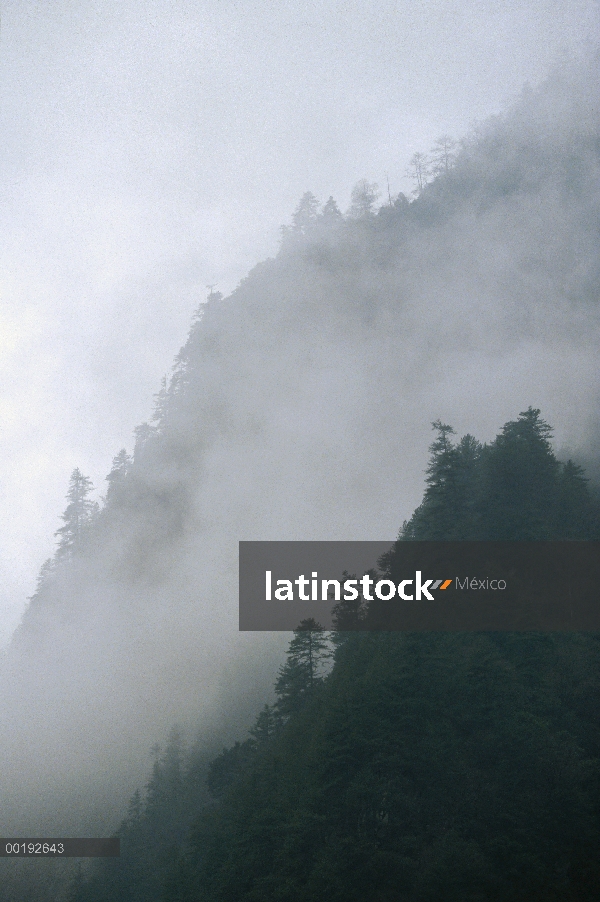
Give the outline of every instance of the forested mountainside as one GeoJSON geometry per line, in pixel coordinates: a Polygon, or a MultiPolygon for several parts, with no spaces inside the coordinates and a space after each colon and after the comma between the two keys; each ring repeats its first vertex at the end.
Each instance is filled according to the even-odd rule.
{"type": "MultiPolygon", "coordinates": [[[[275,685],[276,701],[263,707],[247,737],[218,755],[205,770],[201,747],[185,752],[178,731],[173,729],[165,752],[157,757],[144,797],[136,792],[121,828],[122,858],[101,863],[73,881],[73,902],[223,902],[227,900],[323,900],[461,900],[596,900],[600,892],[600,635],[566,633],[324,633],[297,629],[275,685]]],[[[550,429],[535,409],[506,424],[492,444],[482,446],[469,434],[454,445],[450,427],[437,422],[424,501],[403,528],[398,541],[468,538],[476,524],[480,536],[536,540],[551,538],[588,539],[600,537],[600,493],[590,490],[581,468],[557,461],[550,444],[550,429]]]]}
{"type": "Polygon", "coordinates": [[[71,482],[56,558],[42,570],[39,586],[1,665],[0,806],[3,835],[97,833],[112,829],[121,817],[123,800],[145,777],[149,750],[175,723],[204,733],[207,757],[246,728],[270,692],[283,648],[282,637],[237,634],[237,547],[240,539],[393,539],[420,499],[430,422],[440,418],[489,442],[501,423],[533,404],[556,426],[557,444],[591,457],[597,432],[598,236],[600,149],[597,59],[555,75],[506,114],[480,126],[411,201],[400,195],[378,209],[372,185],[357,185],[351,211],[342,216],[335,203],[304,196],[275,258],[259,264],[227,299],[214,294],[200,308],[169,378],[157,393],[155,420],[138,428],[135,449],[117,455],[101,508],[90,504],[84,461],[71,482]]]}

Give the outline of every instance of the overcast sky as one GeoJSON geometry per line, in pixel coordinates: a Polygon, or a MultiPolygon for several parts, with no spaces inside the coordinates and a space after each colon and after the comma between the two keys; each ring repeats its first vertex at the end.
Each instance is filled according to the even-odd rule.
{"type": "Polygon", "coordinates": [[[53,553],[70,472],[78,465],[103,493],[112,458],[123,445],[131,451],[133,428],[151,415],[152,396],[185,339],[191,316],[212,283],[227,294],[257,261],[276,252],[279,226],[288,220],[300,196],[309,188],[323,201],[332,193],[345,210],[353,183],[362,178],[408,192],[404,171],[415,150],[427,150],[440,134],[464,135],[472,123],[499,111],[516,98],[525,80],[537,85],[557,59],[598,37],[598,3],[588,0],[380,0],[319,1],[251,0],[156,0],[3,0],[1,6],[2,146],[0,280],[0,642],[5,641],[16,624],[43,560],[53,553]]]}

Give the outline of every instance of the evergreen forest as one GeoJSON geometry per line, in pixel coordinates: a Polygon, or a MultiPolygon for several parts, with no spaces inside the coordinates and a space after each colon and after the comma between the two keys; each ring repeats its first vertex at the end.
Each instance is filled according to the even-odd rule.
{"type": "MultiPolygon", "coordinates": [[[[354,185],[349,207],[306,190],[281,233],[274,256],[258,263],[227,297],[214,290],[197,304],[189,333],[130,444],[115,454],[107,478],[94,489],[86,461],[65,466],[66,505],[22,620],[0,658],[0,820],[4,836],[120,836],[120,859],[41,862],[0,859],[0,902],[521,902],[596,902],[600,897],[600,636],[581,632],[360,632],[343,628],[365,608],[338,610],[338,629],[329,633],[307,620],[293,634],[238,631],[239,541],[387,541],[396,548],[415,541],[589,542],[600,539],[598,412],[600,157],[598,55],[565,65],[458,142],[446,134],[408,163],[413,194],[385,195],[366,178],[354,185]]],[[[393,158],[392,185],[407,163],[393,158]]],[[[379,567],[394,572],[394,551],[379,567]]]]}
{"type": "MultiPolygon", "coordinates": [[[[223,902],[227,900],[373,902],[569,900],[591,902],[600,896],[600,635],[589,633],[444,633],[324,632],[307,620],[295,632],[275,685],[275,702],[264,705],[248,735],[206,762],[200,744],[185,751],[179,730],[172,729],[165,750],[158,754],[144,794],[135,793],[120,829],[122,855],[78,875],[72,890],[72,902],[223,902]]],[[[451,427],[436,421],[423,501],[401,530],[398,542],[500,537],[505,540],[596,539],[600,536],[600,496],[576,464],[557,460],[550,441],[551,427],[531,407],[505,426],[492,443],[482,445],[469,434],[455,443],[451,427]]]]}

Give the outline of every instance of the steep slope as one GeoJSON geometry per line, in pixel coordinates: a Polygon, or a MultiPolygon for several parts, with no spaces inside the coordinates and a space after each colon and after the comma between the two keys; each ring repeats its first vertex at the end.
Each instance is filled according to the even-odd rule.
{"type": "Polygon", "coordinates": [[[0,727],[2,824],[5,836],[27,830],[63,831],[112,823],[124,786],[133,788],[146,767],[146,750],[174,721],[218,730],[226,704],[238,709],[227,719],[232,734],[269,692],[282,639],[237,634],[237,542],[241,539],[392,539],[419,500],[429,422],[440,417],[487,439],[517,410],[534,404],[556,425],[558,439],[584,449],[597,424],[599,142],[597,65],[589,64],[563,72],[466,142],[451,172],[440,177],[411,204],[402,200],[373,214],[329,221],[317,217],[285,237],[277,258],[258,265],[229,298],[214,297],[205,304],[176,363],[172,382],[158,398],[156,423],[139,431],[134,459],[77,551],[44,581],[2,663],[0,683],[5,709],[0,727]]]}
{"type": "MultiPolygon", "coordinates": [[[[71,902],[181,902],[239,900],[401,900],[405,902],[554,899],[595,902],[600,891],[599,831],[600,645],[598,633],[482,632],[338,632],[331,635],[298,629],[276,683],[276,703],[263,707],[248,735],[220,753],[207,767],[200,747],[185,755],[176,730],[153,769],[145,797],[135,796],[121,830],[122,856],[90,869],[71,902]]],[[[600,532],[600,496],[571,463],[561,464],[553,454],[548,424],[532,409],[505,425],[493,443],[483,446],[470,436],[453,443],[448,427],[438,423],[423,501],[380,566],[397,582],[405,565],[406,540],[466,538],[475,526],[481,538],[492,527],[507,540],[557,538],[597,539],[600,532]],[[507,476],[524,501],[515,512],[507,486],[507,476]]],[[[366,620],[377,604],[363,601],[366,620]]]]}

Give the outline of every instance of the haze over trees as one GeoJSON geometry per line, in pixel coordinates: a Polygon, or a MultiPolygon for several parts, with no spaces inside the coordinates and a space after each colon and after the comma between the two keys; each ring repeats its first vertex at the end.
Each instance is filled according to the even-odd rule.
{"type": "Polygon", "coordinates": [[[90,479],[82,474],[79,468],[75,468],[71,476],[67,498],[69,502],[62,516],[64,525],[57,530],[56,534],[59,538],[59,546],[57,552],[57,558],[67,557],[80,549],[85,534],[86,528],[99,508],[98,504],[89,498],[93,486],[90,479]]]}
{"type": "MultiPolygon", "coordinates": [[[[73,902],[134,899],[186,902],[193,900],[357,900],[372,899],[513,900],[546,898],[594,901],[600,891],[600,817],[600,722],[597,699],[600,683],[600,644],[595,633],[336,633],[331,643],[315,621],[303,621],[295,632],[275,685],[276,703],[264,706],[245,739],[224,750],[206,766],[200,746],[183,755],[179,734],[173,731],[163,757],[155,762],[145,801],[136,792],[121,828],[123,859],[99,864],[73,894],[73,902]]],[[[537,411],[529,407],[487,446],[468,435],[453,445],[451,427],[436,421],[424,499],[397,541],[472,539],[481,515],[502,539],[572,538],[574,523],[582,540],[600,537],[600,492],[589,489],[582,470],[558,461],[549,442],[550,428],[537,411]],[[537,473],[538,479],[518,516],[505,483],[512,473],[518,483],[537,473]],[[568,510],[563,534],[557,512],[568,510]],[[544,495],[534,507],[535,488],[544,495]],[[500,483],[487,475],[502,472],[500,483]]],[[[384,563],[388,576],[394,571],[394,550],[384,563]]]]}
{"type": "Polygon", "coordinates": [[[406,519],[406,538],[486,528],[488,536],[562,535],[579,539],[596,533],[593,494],[578,465],[594,462],[597,431],[599,149],[597,64],[568,68],[466,139],[412,202],[401,196],[379,205],[371,181],[358,188],[353,215],[342,214],[335,200],[304,195],[273,259],[261,262],[226,299],[214,292],[200,304],[185,344],[157,394],[154,418],[136,429],[134,448],[115,457],[102,507],[94,511],[82,469],[71,487],[59,538],[66,548],[59,565],[49,565],[0,668],[2,698],[0,795],[4,835],[111,833],[125,814],[125,801],[139,787],[122,835],[144,847],[144,835],[159,837],[150,858],[132,856],[128,899],[151,893],[183,894],[186,880],[200,880],[198,849],[211,848],[203,877],[215,899],[226,892],[287,893],[302,879],[309,899],[327,874],[328,893],[339,898],[351,873],[357,897],[370,880],[390,872],[417,898],[435,897],[435,881],[455,880],[455,896],[509,890],[528,866],[566,875],[583,899],[597,876],[583,867],[597,826],[588,804],[596,778],[596,655],[593,637],[493,640],[473,637],[463,644],[365,638],[340,645],[332,672],[285,725],[274,686],[286,639],[237,634],[237,544],[240,539],[392,539],[406,519]],[[517,877],[502,876],[503,862],[513,860],[504,817],[525,830],[527,844],[517,877]],[[148,750],[177,723],[182,728],[156,756],[151,807],[142,790],[148,779],[148,750]],[[422,504],[423,471],[432,421],[440,422],[422,504]],[[204,780],[222,747],[229,751],[212,783],[224,800],[218,803],[204,780]],[[241,826],[266,842],[254,863],[241,826]],[[556,427],[555,453],[538,410],[556,427]],[[394,744],[404,727],[416,738],[410,747],[394,744]],[[406,811],[411,835],[397,828],[396,811],[406,811]],[[185,753],[180,736],[205,737],[185,753]],[[276,795],[270,779],[286,753],[276,795]],[[231,773],[240,781],[232,799],[226,793],[231,773]],[[457,440],[447,425],[480,437],[457,440]],[[504,756],[501,782],[495,780],[499,748],[504,756]],[[409,664],[398,672],[399,642],[409,664]],[[278,855],[265,862],[267,839],[278,855]],[[452,872],[457,857],[471,869],[452,872]]]}

